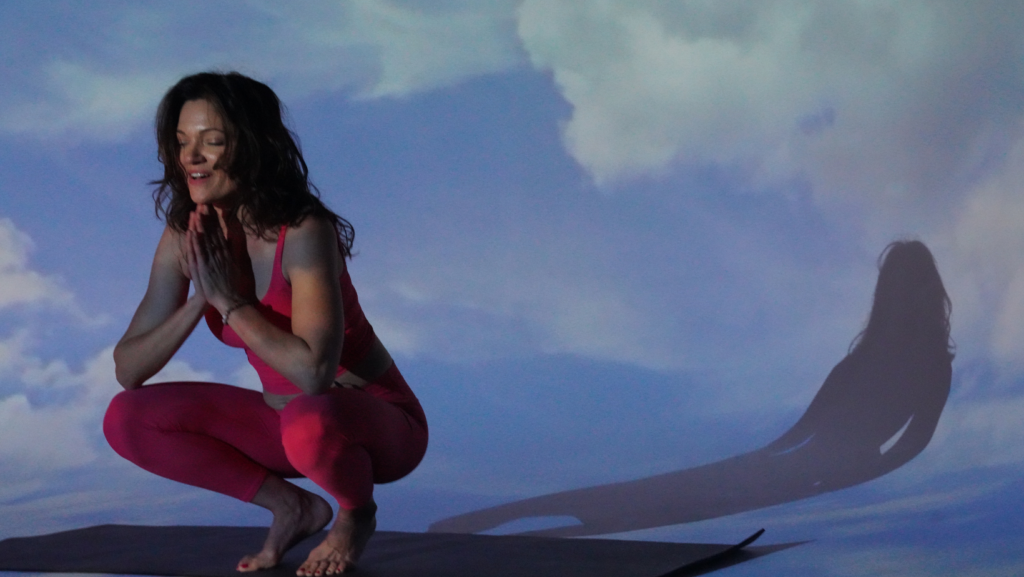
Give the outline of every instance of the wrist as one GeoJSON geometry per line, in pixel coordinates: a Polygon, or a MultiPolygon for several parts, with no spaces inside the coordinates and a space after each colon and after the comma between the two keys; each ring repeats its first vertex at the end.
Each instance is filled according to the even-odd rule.
{"type": "Polygon", "coordinates": [[[234,313],[239,309],[252,304],[251,301],[239,299],[231,302],[227,307],[222,310],[221,315],[222,325],[227,326],[232,315],[234,313]]]}
{"type": "Polygon", "coordinates": [[[212,305],[207,300],[207,299],[200,294],[192,294],[186,302],[186,307],[190,308],[191,310],[203,313],[212,305]]]}

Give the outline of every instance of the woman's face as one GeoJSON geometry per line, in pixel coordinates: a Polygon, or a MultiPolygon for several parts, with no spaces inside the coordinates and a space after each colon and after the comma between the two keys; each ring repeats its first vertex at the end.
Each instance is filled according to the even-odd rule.
{"type": "Polygon", "coordinates": [[[207,100],[190,100],[185,102],[180,112],[177,130],[177,137],[180,148],[179,161],[184,171],[191,199],[198,204],[226,205],[236,190],[235,182],[230,178],[224,168],[226,163],[227,137],[223,120],[214,107],[207,100]]]}

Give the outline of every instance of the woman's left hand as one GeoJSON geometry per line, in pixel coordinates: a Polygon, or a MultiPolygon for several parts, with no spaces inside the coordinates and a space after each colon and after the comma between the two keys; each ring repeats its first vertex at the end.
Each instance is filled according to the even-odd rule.
{"type": "Polygon", "coordinates": [[[256,303],[254,278],[246,247],[245,233],[237,219],[217,211],[202,203],[190,214],[187,235],[187,264],[196,293],[204,298],[222,314],[231,308],[246,303],[256,303]]]}

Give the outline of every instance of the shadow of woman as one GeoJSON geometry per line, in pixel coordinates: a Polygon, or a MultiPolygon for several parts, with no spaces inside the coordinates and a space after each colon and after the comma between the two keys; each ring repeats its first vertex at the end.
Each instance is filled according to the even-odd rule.
{"type": "Polygon", "coordinates": [[[527,532],[547,536],[580,536],[616,533],[703,520],[781,504],[860,484],[895,470],[920,453],[930,441],[950,391],[952,354],[949,336],[950,302],[930,251],[918,240],[891,243],[879,257],[879,276],[866,329],[854,339],[848,355],[834,367],[801,419],[782,436],[760,449],[706,465],[640,479],[544,495],[455,516],[433,523],[428,531],[464,533],[484,531],[522,518],[574,516],[580,524],[527,532]]]}

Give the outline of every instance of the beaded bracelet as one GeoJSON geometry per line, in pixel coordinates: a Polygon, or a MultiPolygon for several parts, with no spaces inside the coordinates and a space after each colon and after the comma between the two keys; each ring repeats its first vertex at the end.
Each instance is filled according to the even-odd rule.
{"type": "Polygon", "coordinates": [[[222,325],[227,327],[229,317],[231,313],[238,309],[251,303],[244,301],[243,302],[237,303],[227,309],[222,315],[222,325]]]}

